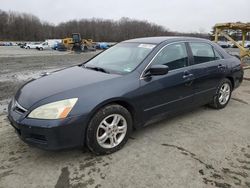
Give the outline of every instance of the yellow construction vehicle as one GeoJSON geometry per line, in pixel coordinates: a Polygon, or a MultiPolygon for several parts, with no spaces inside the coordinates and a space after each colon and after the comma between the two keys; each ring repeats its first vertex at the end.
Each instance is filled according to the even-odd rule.
{"type": "Polygon", "coordinates": [[[248,56],[249,58],[250,56],[250,50],[244,47],[245,45],[246,37],[248,32],[250,32],[250,23],[242,23],[236,22],[238,23],[221,23],[217,24],[214,26],[215,30],[215,42],[219,42],[218,41],[219,36],[223,36],[227,39],[237,47],[240,49],[240,57],[241,59],[248,56]],[[237,42],[224,31],[227,30],[231,30],[238,31],[240,30],[242,34],[242,42],[240,43],[237,42]]]}
{"type": "Polygon", "coordinates": [[[92,39],[81,39],[81,37],[80,33],[73,33],[72,35],[73,43],[72,50],[75,51],[95,51],[96,49],[96,45],[93,41],[92,39]]]}
{"type": "Polygon", "coordinates": [[[81,37],[80,33],[73,33],[71,38],[64,38],[62,41],[63,45],[69,50],[76,51],[92,51],[96,50],[96,43],[91,39],[81,39],[81,37]]]}
{"type": "Polygon", "coordinates": [[[68,49],[66,50],[71,50],[73,45],[73,38],[64,38],[62,41],[63,45],[68,49]]]}

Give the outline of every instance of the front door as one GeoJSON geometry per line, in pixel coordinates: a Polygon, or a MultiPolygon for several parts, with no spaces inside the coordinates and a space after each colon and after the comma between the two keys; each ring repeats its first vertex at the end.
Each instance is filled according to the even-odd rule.
{"type": "Polygon", "coordinates": [[[149,67],[156,64],[163,64],[169,66],[169,71],[166,75],[146,77],[142,77],[140,83],[140,88],[139,90],[140,96],[137,101],[142,108],[145,119],[163,113],[168,113],[180,110],[188,107],[192,105],[193,97],[193,92],[192,88],[193,78],[192,74],[190,72],[189,60],[187,51],[185,43],[175,43],[166,46],[160,50],[160,51],[153,59],[149,67]]]}

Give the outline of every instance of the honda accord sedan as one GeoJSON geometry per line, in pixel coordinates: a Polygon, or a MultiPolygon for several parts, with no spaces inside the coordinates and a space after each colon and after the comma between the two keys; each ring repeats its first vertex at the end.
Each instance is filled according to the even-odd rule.
{"type": "Polygon", "coordinates": [[[119,43],[82,64],[48,74],[24,84],[17,92],[9,104],[8,117],[19,137],[26,143],[45,149],[54,150],[72,147],[87,147],[96,154],[107,154],[119,150],[127,141],[132,130],[140,128],[161,117],[167,117],[172,114],[203,105],[208,105],[216,109],[222,109],[228,104],[233,90],[239,86],[243,79],[243,71],[240,60],[226,53],[221,47],[214,43],[204,39],[180,37],[153,37],[149,38],[141,38],[129,40],[119,43]]]}

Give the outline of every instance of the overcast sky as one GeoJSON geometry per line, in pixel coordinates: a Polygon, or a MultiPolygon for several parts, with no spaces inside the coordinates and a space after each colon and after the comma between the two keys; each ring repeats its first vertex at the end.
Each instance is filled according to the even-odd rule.
{"type": "Polygon", "coordinates": [[[7,11],[12,10],[22,12],[31,13],[37,16],[42,20],[57,24],[57,23],[74,19],[91,18],[119,19],[122,17],[126,17],[149,21],[163,26],[171,30],[183,32],[190,32],[194,31],[199,32],[209,32],[214,24],[220,22],[233,22],[237,21],[246,22],[250,22],[250,0],[0,0],[0,9],[7,11]]]}

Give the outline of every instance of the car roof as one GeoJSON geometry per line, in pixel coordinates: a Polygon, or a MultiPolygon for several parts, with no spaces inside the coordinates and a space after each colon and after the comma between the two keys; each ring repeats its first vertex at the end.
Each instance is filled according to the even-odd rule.
{"type": "Polygon", "coordinates": [[[169,40],[169,42],[185,40],[190,41],[209,41],[206,39],[192,37],[188,37],[174,36],[162,36],[158,37],[152,37],[138,38],[127,40],[122,42],[142,43],[159,44],[163,42],[168,42],[169,40]]]}

